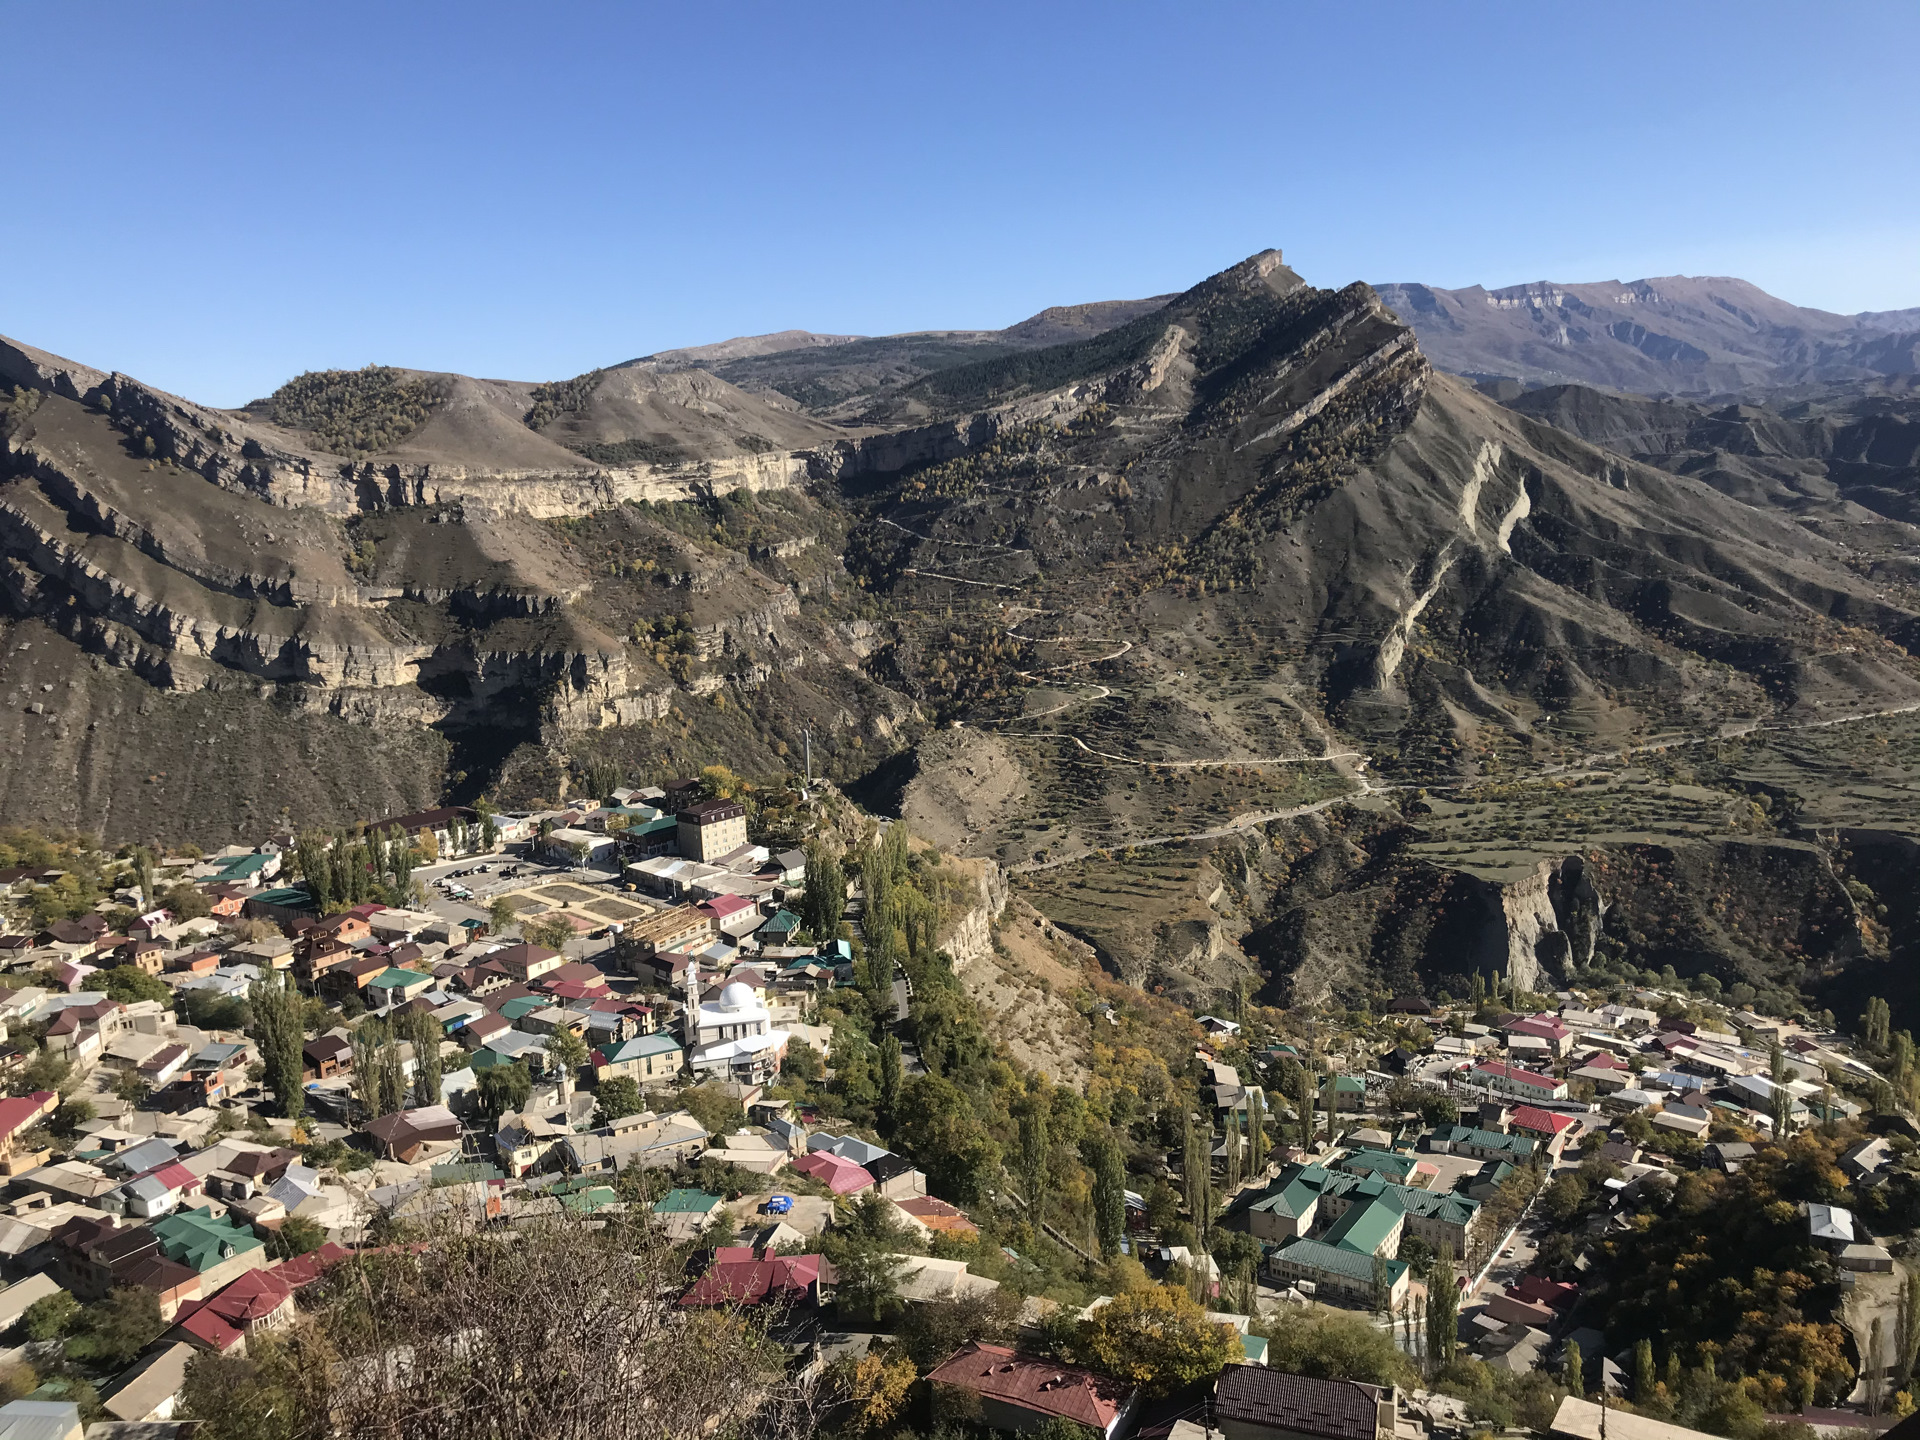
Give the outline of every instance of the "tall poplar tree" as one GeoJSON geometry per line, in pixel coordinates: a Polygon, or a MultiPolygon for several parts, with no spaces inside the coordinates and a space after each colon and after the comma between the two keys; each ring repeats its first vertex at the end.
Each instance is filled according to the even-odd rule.
{"type": "Polygon", "coordinates": [[[249,992],[254,1038],[260,1049],[268,1086],[275,1092],[285,1116],[296,1119],[304,1113],[303,1064],[305,1002],[287,977],[274,973],[253,982],[249,992]]]}
{"type": "Polygon", "coordinates": [[[1453,1361],[1458,1335],[1458,1294],[1451,1241],[1442,1241],[1437,1255],[1428,1271],[1426,1328],[1428,1368],[1431,1373],[1445,1369],[1453,1361]]]}
{"type": "Polygon", "coordinates": [[[1125,1176],[1120,1147],[1110,1135],[1098,1134],[1091,1139],[1089,1160],[1092,1173],[1091,1202],[1094,1228],[1103,1258],[1109,1258],[1118,1253],[1125,1226],[1125,1176]]]}

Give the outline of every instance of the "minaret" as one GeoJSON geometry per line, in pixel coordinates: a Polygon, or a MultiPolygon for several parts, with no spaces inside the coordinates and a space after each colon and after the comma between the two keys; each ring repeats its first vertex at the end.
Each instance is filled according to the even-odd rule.
{"type": "Polygon", "coordinates": [[[699,986],[697,956],[690,953],[686,969],[683,1023],[683,1040],[690,1062],[692,1053],[698,1042],[699,986]]]}

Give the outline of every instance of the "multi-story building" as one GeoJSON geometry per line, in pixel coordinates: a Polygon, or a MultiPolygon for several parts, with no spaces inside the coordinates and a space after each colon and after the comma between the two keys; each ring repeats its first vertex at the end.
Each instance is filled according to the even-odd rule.
{"type": "Polygon", "coordinates": [[[1488,1061],[1474,1066],[1468,1073],[1467,1080],[1513,1098],[1536,1104],[1544,1100],[1565,1100],[1568,1094],[1567,1082],[1516,1065],[1495,1061],[1488,1061]]]}
{"type": "Polygon", "coordinates": [[[626,924],[621,934],[618,948],[629,969],[638,974],[653,974],[655,957],[663,954],[702,947],[712,939],[714,933],[712,916],[692,904],[683,904],[626,924]]]}
{"type": "Polygon", "coordinates": [[[682,857],[709,863],[747,844],[746,812],[742,805],[734,801],[711,800],[688,806],[677,813],[677,829],[679,849],[682,857]]]}

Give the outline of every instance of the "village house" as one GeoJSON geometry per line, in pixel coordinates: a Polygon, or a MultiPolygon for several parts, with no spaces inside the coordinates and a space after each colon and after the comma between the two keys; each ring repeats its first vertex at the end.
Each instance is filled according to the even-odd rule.
{"type": "Polygon", "coordinates": [[[1573,1116],[1551,1112],[1530,1105],[1519,1105],[1511,1111],[1507,1127],[1510,1133],[1531,1138],[1552,1157],[1558,1159],[1571,1137],[1578,1132],[1578,1123],[1573,1116]]]}
{"type": "Polygon", "coordinates": [[[397,1112],[370,1121],[364,1128],[382,1158],[414,1163],[436,1149],[460,1144],[461,1123],[444,1104],[397,1112]]]}
{"type": "Polygon", "coordinates": [[[1021,1433],[1060,1419],[1082,1426],[1109,1440],[1129,1428],[1138,1403],[1138,1392],[1119,1380],[1049,1358],[1027,1356],[1007,1347],[971,1341],[928,1374],[936,1417],[983,1424],[991,1429],[1021,1433]]]}
{"type": "Polygon", "coordinates": [[[1330,1380],[1272,1370],[1260,1365],[1227,1366],[1215,1383],[1211,1409],[1212,1425],[1225,1440],[1372,1440],[1396,1434],[1398,1405],[1396,1388],[1348,1380],[1330,1380]]]}
{"type": "Polygon", "coordinates": [[[174,1324],[179,1339],[216,1353],[223,1353],[239,1347],[249,1335],[281,1329],[293,1323],[295,1316],[294,1287],[273,1270],[255,1270],[241,1276],[206,1300],[183,1307],[174,1324]]]}
{"type": "Polygon", "coordinates": [[[685,1065],[684,1049],[673,1036],[662,1033],[641,1036],[593,1051],[591,1059],[598,1082],[617,1076],[628,1078],[643,1086],[671,1081],[681,1073],[685,1065]]]}
{"type": "Polygon", "coordinates": [[[1527,1163],[1538,1143],[1529,1137],[1463,1126],[1437,1128],[1428,1138],[1429,1148],[1436,1153],[1464,1155],[1484,1160],[1495,1160],[1513,1164],[1527,1163]]]}
{"type": "Polygon", "coordinates": [[[352,1064],[352,1044],[348,1034],[332,1031],[306,1043],[303,1048],[303,1079],[328,1079],[351,1070],[352,1064]]]}
{"type": "Polygon", "coordinates": [[[963,1211],[945,1201],[923,1195],[892,1200],[893,1208],[904,1224],[928,1244],[938,1235],[948,1235],[964,1240],[976,1239],[980,1232],[963,1211]]]}
{"type": "Polygon", "coordinates": [[[1542,1100],[1565,1100],[1569,1089],[1565,1082],[1519,1066],[1489,1060],[1473,1066],[1468,1073],[1467,1080],[1512,1098],[1536,1103],[1542,1100]]]}
{"type": "Polygon", "coordinates": [[[1524,1018],[1510,1021],[1500,1028],[1511,1039],[1523,1038],[1538,1041],[1546,1053],[1557,1059],[1563,1059],[1570,1053],[1574,1038],[1573,1030],[1559,1017],[1544,1012],[1524,1018]]]}
{"type": "Polygon", "coordinates": [[[773,1256],[746,1246],[725,1246],[715,1249],[714,1262],[677,1303],[686,1307],[755,1305],[771,1301],[819,1306],[823,1303],[825,1288],[835,1280],[832,1264],[819,1255],[773,1256]]]}
{"type": "Polygon", "coordinates": [[[708,1134],[685,1110],[662,1115],[646,1112],[636,1116],[615,1118],[607,1127],[589,1134],[569,1134],[560,1143],[570,1169],[581,1173],[622,1172],[631,1167],[666,1168],[695,1161],[707,1150],[708,1134]]]}

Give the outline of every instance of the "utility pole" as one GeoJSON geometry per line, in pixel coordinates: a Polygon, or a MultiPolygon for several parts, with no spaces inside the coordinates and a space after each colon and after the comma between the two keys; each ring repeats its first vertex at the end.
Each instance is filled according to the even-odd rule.
{"type": "Polygon", "coordinates": [[[810,800],[811,776],[811,726],[806,726],[803,731],[803,738],[805,777],[803,784],[802,797],[803,802],[810,800]]]}

